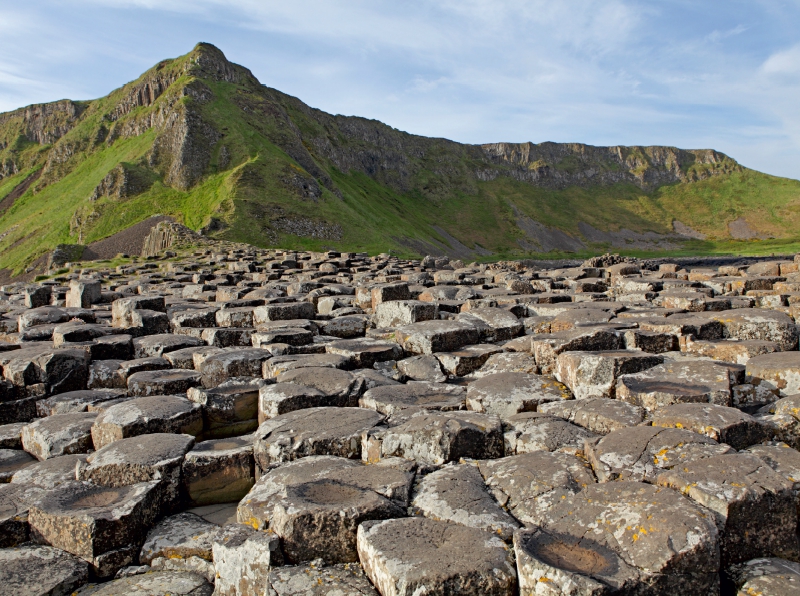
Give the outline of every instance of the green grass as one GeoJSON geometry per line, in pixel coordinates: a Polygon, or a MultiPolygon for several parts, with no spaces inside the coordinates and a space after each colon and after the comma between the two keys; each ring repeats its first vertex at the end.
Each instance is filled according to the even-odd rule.
{"type": "MultiPolygon", "coordinates": [[[[521,182],[502,174],[512,165],[493,163],[500,175],[488,182],[479,182],[474,173],[489,166],[478,149],[441,140],[414,137],[372,121],[349,118],[348,125],[365,133],[344,135],[341,118],[309,110],[297,100],[247,79],[241,84],[194,78],[187,65],[198,48],[190,55],[158,64],[132,83],[86,105],[77,125],[52,146],[40,146],[24,139],[21,118],[12,118],[0,127],[0,141],[8,143],[0,158],[13,158],[25,166],[19,174],[0,181],[0,200],[57,150],[65,158],[51,161],[39,181],[0,216],[0,265],[18,272],[59,243],[89,243],[104,238],[156,214],[169,215],[196,231],[216,218],[224,224],[217,237],[251,244],[313,250],[337,249],[414,256],[408,241],[448,243],[433,226],[439,226],[468,247],[480,246],[493,252],[492,259],[531,257],[586,256],[609,250],[635,256],[792,253],[800,249],[800,181],[777,178],[742,168],[727,157],[707,165],[693,153],[671,152],[666,168],[678,168],[696,182],[672,184],[648,192],[632,184],[574,186],[556,190],[521,182]],[[211,159],[201,179],[187,191],[166,184],[169,160],[150,153],[161,130],[150,128],[138,137],[106,139],[143,121],[153,113],[166,110],[192,111],[219,132],[221,140],[209,148],[211,159]],[[580,238],[580,221],[602,231],[628,230],[672,235],[676,219],[707,235],[706,241],[685,241],[675,250],[658,252],[591,244],[582,253],[530,253],[519,246],[525,235],[516,223],[521,215],[580,238]],[[376,154],[375,134],[389,150],[387,159],[402,153],[404,176],[396,169],[378,169],[371,177],[356,169],[345,173],[318,153],[321,140],[352,156],[376,154]],[[98,183],[120,163],[154,183],[133,198],[88,200],[98,183]],[[122,116],[115,109],[136,87],[161,76],[177,79],[153,105],[137,107],[122,116]],[[341,238],[300,237],[282,232],[275,218],[302,220],[341,229],[341,238]],[[733,241],[728,232],[728,223],[744,216],[751,227],[775,240],[733,241]],[[316,199],[303,197],[293,185],[296,180],[323,189],[316,199]],[[191,99],[206,92],[211,91],[211,101],[191,99]]],[[[599,171],[643,173],[655,167],[657,148],[621,148],[622,162],[607,160],[577,146],[548,165],[561,174],[574,174],[589,166],[599,171]]],[[[532,158],[529,168],[544,167],[546,161],[532,158]]],[[[64,125],[64,117],[55,114],[53,125],[64,125]]]]}
{"type": "Polygon", "coordinates": [[[17,225],[16,229],[0,242],[0,251],[3,267],[18,270],[24,263],[29,262],[61,243],[74,243],[78,238],[70,236],[70,221],[76,209],[87,202],[93,190],[108,172],[121,161],[136,161],[152,144],[154,133],[150,132],[141,136],[119,141],[107,150],[88,155],[74,170],[58,182],[35,194],[30,190],[17,200],[0,218],[0,228],[7,230],[17,225]],[[29,238],[28,242],[16,243],[23,238],[29,238]]]}

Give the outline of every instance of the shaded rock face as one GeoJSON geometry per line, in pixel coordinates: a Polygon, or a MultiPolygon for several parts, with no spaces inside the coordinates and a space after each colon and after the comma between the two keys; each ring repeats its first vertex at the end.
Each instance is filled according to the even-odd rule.
{"type": "MultiPolygon", "coordinates": [[[[100,270],[97,275],[2,287],[0,303],[0,584],[25,593],[241,595],[266,594],[713,594],[728,586],[771,593],[797,582],[800,475],[800,401],[791,307],[765,298],[788,296],[787,288],[719,296],[719,282],[706,271],[681,273],[676,264],[651,273],[639,263],[600,258],[576,269],[530,269],[520,263],[477,265],[334,253],[288,253],[214,243],[212,250],[100,270]],[[662,305],[667,281],[693,283],[692,312],[662,305]],[[670,336],[672,350],[642,340],[635,350],[627,344],[631,332],[670,336]],[[651,297],[635,304],[622,298],[644,286],[651,297]]],[[[762,273],[736,277],[761,282],[762,273]]],[[[755,268],[770,273],[782,263],[755,268]]]]}
{"type": "MultiPolygon", "coordinates": [[[[335,172],[363,175],[397,193],[416,192],[436,206],[462,194],[477,195],[480,183],[502,178],[551,189],[632,183],[646,190],[678,182],[687,182],[741,171],[741,166],[725,155],[709,150],[686,151],[668,147],[596,147],[580,144],[541,143],[468,145],[407,134],[374,120],[323,113],[280,91],[264,87],[247,69],[228,61],[219,49],[200,43],[187,56],[160,62],[137,79],[96,102],[58,102],[30,107],[0,116],[0,176],[14,175],[42,164],[42,176],[36,188],[59,182],[90,156],[123,140],[142,136],[151,131],[152,145],[133,162],[110,163],[97,179],[102,180],[81,206],[77,236],[97,225],[104,209],[94,210],[94,201],[102,197],[122,198],[145,193],[156,179],[182,192],[194,188],[206,176],[227,172],[229,182],[249,204],[236,204],[234,221],[223,208],[206,210],[197,226],[214,233],[228,230],[241,215],[256,221],[258,237],[274,244],[283,234],[336,242],[348,239],[348,226],[334,214],[327,219],[283,199],[296,199],[306,205],[341,199],[348,188],[334,184],[335,172]],[[250,157],[258,145],[245,146],[229,138],[229,115],[287,156],[273,169],[250,157]],[[18,138],[49,146],[38,157],[25,156],[13,145],[18,138]],[[224,103],[226,119],[219,118],[215,102],[224,103]],[[77,126],[86,134],[65,134],[77,126]],[[220,84],[237,92],[220,92],[220,84]],[[281,197],[271,194],[274,183],[281,197]]],[[[521,213],[514,213],[516,227],[524,237],[517,242],[525,249],[548,248],[579,249],[594,241],[666,247],[681,236],[667,232],[599,231],[581,221],[580,238],[542,224],[521,213]]],[[[434,224],[422,240],[404,230],[395,243],[467,258],[492,252],[434,224]]]]}
{"type": "Polygon", "coordinates": [[[580,144],[534,143],[495,143],[481,146],[484,154],[497,164],[514,164],[514,177],[521,180],[555,188],[590,182],[598,182],[609,184],[628,182],[644,188],[693,179],[688,177],[680,166],[689,163],[702,163],[710,166],[707,176],[726,171],[736,171],[741,168],[724,155],[712,150],[687,151],[665,147],[594,147],[580,144]],[[612,163],[619,167],[612,170],[598,171],[597,163],[612,163]]]}

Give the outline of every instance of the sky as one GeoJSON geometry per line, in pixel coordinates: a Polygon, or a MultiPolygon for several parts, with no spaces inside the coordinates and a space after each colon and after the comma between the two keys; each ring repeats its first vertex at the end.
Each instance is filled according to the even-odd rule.
{"type": "Polygon", "coordinates": [[[247,66],[260,81],[330,113],[374,118],[406,132],[469,143],[510,142],[580,142],[595,145],[667,145],[685,148],[715,148],[746,166],[776,175],[800,179],[800,0],[87,0],[0,0],[0,111],[63,98],[88,99],[100,97],[131,80],[162,59],[187,53],[199,40],[217,45],[231,61],[247,66]]]}

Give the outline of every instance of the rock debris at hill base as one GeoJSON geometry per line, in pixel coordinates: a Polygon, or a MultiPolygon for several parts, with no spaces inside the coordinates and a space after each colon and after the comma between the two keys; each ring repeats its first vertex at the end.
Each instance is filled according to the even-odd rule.
{"type": "Polygon", "coordinates": [[[74,271],[37,284],[13,283],[0,290],[0,592],[18,595],[237,595],[588,594],[794,594],[800,587],[800,357],[797,318],[800,314],[800,259],[688,268],[605,255],[572,268],[542,268],[513,261],[480,266],[430,257],[418,262],[358,253],[302,253],[212,243],[182,257],[156,257],[111,269],[74,271]]]}

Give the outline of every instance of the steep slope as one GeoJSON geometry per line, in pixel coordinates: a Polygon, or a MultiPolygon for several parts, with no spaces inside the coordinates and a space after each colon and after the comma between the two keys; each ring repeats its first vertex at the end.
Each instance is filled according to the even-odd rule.
{"type": "Polygon", "coordinates": [[[468,257],[480,255],[522,256],[526,253],[615,247],[659,250],[680,248],[690,237],[725,243],[733,237],[793,237],[800,223],[800,182],[772,177],[744,168],[728,157],[712,150],[687,151],[669,147],[605,147],[549,143],[469,145],[403,133],[377,121],[327,114],[279,91],[262,86],[247,69],[229,62],[214,46],[199,44],[186,56],[161,62],[134,81],[98,100],[83,102],[62,101],[29,107],[0,115],[0,267],[19,271],[58,244],[86,244],[111,235],[156,214],[168,215],[193,229],[224,238],[255,244],[411,253],[442,252],[468,257]]]}

